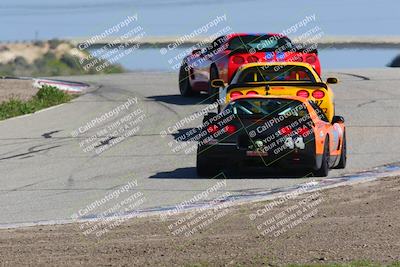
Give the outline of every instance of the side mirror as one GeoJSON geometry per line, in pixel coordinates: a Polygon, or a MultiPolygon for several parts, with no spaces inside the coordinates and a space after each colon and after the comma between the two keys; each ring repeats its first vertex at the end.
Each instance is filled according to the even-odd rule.
{"type": "Polygon", "coordinates": [[[218,88],[223,87],[225,86],[225,82],[221,79],[215,79],[211,81],[211,86],[214,88],[218,88]]]}
{"type": "Polygon", "coordinates": [[[331,84],[337,84],[338,83],[338,79],[333,77],[330,77],[329,79],[328,77],[326,83],[331,84]]]}
{"type": "Polygon", "coordinates": [[[332,120],[332,124],[337,123],[343,123],[345,122],[344,117],[340,116],[334,116],[332,120]]]}

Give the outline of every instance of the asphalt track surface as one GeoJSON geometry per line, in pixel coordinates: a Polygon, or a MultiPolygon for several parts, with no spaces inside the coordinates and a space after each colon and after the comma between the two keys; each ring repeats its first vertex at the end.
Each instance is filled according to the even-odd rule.
{"type": "MultiPolygon", "coordinates": [[[[159,133],[185,117],[207,106],[207,97],[183,98],[178,95],[177,78],[176,73],[130,73],[113,75],[74,77],[68,79],[87,82],[99,86],[97,90],[82,96],[70,103],[32,115],[0,122],[0,224],[12,224],[70,219],[71,215],[116,189],[136,179],[138,183],[137,189],[144,194],[145,200],[140,209],[173,205],[189,199],[216,184],[219,180],[198,178],[195,169],[195,153],[173,152],[168,144],[177,137],[173,133],[161,138],[159,133]],[[146,116],[137,133],[98,155],[93,151],[85,153],[78,143],[100,130],[100,125],[76,137],[71,136],[72,131],[134,97],[138,97],[138,103],[130,107],[130,111],[141,107],[146,116]]],[[[326,72],[324,76],[337,76],[341,82],[333,86],[336,96],[336,113],[345,117],[347,125],[348,149],[348,167],[344,170],[332,170],[329,176],[334,177],[369,169],[381,165],[400,161],[400,69],[367,69],[363,70],[346,70],[326,72]]],[[[249,194],[268,189],[280,188],[306,182],[311,178],[296,178],[274,175],[264,176],[257,173],[244,173],[237,177],[232,173],[225,173],[228,178],[226,187],[220,189],[234,194],[249,194]]],[[[201,123],[199,119],[181,127],[187,129],[201,123]]]]}

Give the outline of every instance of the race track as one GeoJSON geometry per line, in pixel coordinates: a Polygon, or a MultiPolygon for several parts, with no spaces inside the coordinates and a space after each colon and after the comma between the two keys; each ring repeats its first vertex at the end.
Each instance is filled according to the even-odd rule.
{"type": "MultiPolygon", "coordinates": [[[[28,222],[69,219],[71,215],[97,199],[101,199],[104,195],[134,179],[138,180],[138,189],[145,195],[146,200],[139,208],[147,208],[173,205],[191,198],[196,194],[216,184],[216,180],[197,178],[195,170],[195,152],[187,155],[182,151],[174,153],[168,145],[169,141],[174,141],[174,135],[160,136],[160,132],[175,124],[179,120],[199,110],[207,105],[206,97],[184,99],[178,95],[177,78],[176,73],[130,73],[113,75],[76,77],[66,79],[86,82],[100,86],[97,90],[79,98],[70,103],[32,115],[0,122],[0,224],[14,224],[28,222]],[[86,124],[94,118],[106,113],[134,97],[138,98],[137,106],[143,110],[146,116],[137,133],[99,155],[93,152],[85,152],[80,148],[79,143],[100,128],[93,129],[76,137],[71,137],[71,132],[86,124]]],[[[337,76],[341,82],[333,87],[336,95],[336,113],[345,117],[347,125],[348,148],[349,152],[348,167],[344,170],[332,170],[329,176],[338,176],[368,169],[388,163],[400,161],[400,69],[346,70],[326,72],[324,76],[337,76]]],[[[228,179],[225,190],[233,193],[250,193],[267,189],[284,187],[304,182],[311,178],[260,177],[249,174],[241,178],[228,179]]],[[[182,127],[189,128],[200,124],[200,119],[182,127]]]]}

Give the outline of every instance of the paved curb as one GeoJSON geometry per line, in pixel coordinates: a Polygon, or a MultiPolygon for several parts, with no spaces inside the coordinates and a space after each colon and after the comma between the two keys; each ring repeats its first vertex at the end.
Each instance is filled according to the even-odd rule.
{"type": "Polygon", "coordinates": [[[59,89],[68,93],[75,94],[79,94],[86,93],[90,87],[90,85],[85,83],[61,80],[45,79],[41,78],[33,78],[33,86],[36,88],[40,88],[45,85],[52,86],[53,86],[59,89]]]}

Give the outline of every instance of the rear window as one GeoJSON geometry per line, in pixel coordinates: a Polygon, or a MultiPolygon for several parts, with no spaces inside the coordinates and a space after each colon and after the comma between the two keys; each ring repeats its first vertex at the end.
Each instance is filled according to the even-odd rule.
{"type": "Polygon", "coordinates": [[[274,35],[247,35],[245,36],[240,36],[234,37],[230,40],[228,48],[230,50],[241,50],[250,51],[250,50],[258,52],[265,52],[269,51],[269,52],[278,50],[282,52],[287,51],[293,48],[291,41],[286,37],[282,37],[274,35]]]}
{"type": "Polygon", "coordinates": [[[239,77],[238,82],[246,83],[249,82],[257,82],[280,81],[294,81],[311,82],[315,82],[315,78],[309,69],[305,67],[301,66],[295,66],[287,65],[289,66],[274,65],[276,66],[271,66],[253,67],[243,70],[239,77]]]}
{"type": "Polygon", "coordinates": [[[304,104],[296,100],[284,99],[253,98],[243,98],[231,102],[226,108],[230,110],[233,114],[240,115],[246,115],[267,116],[272,115],[277,116],[281,116],[285,118],[292,117],[302,117],[308,114],[307,110],[304,104]]]}
{"type": "Polygon", "coordinates": [[[317,115],[322,121],[329,122],[328,118],[327,117],[321,108],[313,101],[310,100],[308,101],[309,103],[313,108],[316,112],[317,115]]]}

